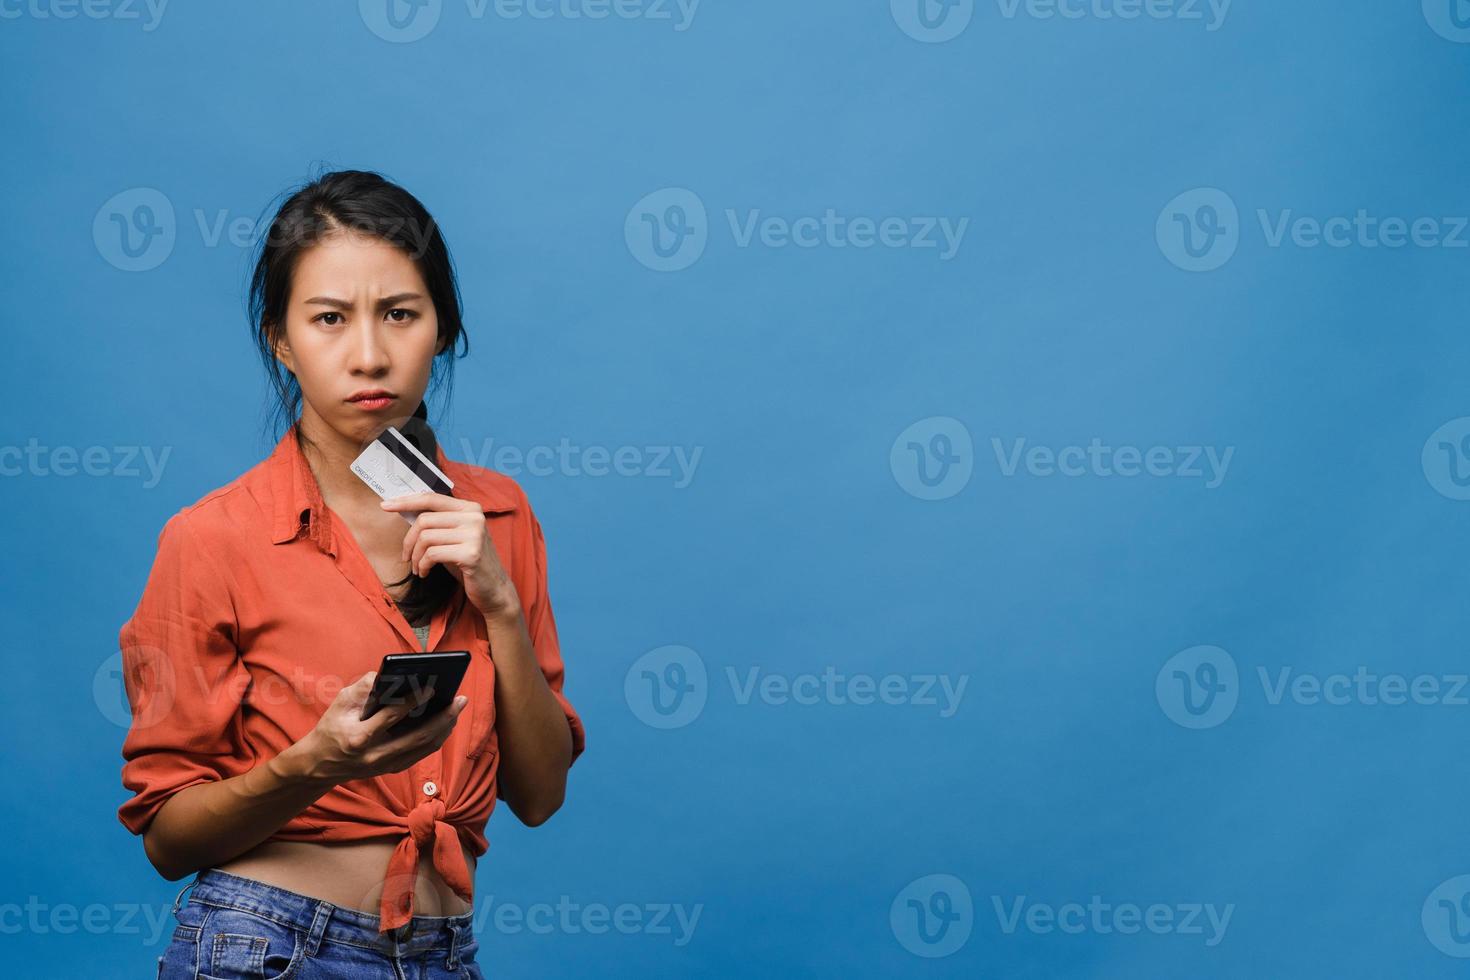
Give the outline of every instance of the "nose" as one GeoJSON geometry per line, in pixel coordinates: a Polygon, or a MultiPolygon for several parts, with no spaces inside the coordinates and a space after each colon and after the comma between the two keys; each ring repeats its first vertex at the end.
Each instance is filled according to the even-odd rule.
{"type": "Polygon", "coordinates": [[[361,374],[375,377],[385,373],[389,365],[388,351],[379,334],[378,325],[370,320],[360,320],[356,326],[351,349],[351,369],[354,374],[361,374]]]}

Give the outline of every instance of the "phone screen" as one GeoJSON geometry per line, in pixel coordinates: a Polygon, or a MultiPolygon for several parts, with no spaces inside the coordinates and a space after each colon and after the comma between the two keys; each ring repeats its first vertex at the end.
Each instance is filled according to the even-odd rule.
{"type": "Polygon", "coordinates": [[[414,729],[450,705],[458,690],[470,661],[469,651],[443,651],[431,653],[387,654],[383,659],[372,689],[364,706],[360,719],[365,720],[384,708],[413,702],[426,690],[432,688],[433,693],[429,700],[410,710],[406,716],[387,730],[394,735],[414,729]]]}

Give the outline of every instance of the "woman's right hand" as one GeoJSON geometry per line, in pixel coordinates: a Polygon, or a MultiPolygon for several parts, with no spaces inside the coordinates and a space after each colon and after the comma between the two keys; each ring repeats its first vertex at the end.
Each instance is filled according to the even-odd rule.
{"type": "Polygon", "coordinates": [[[432,695],[432,689],[425,689],[401,704],[382,707],[367,720],[359,720],[378,672],[371,670],[341,690],[300,745],[308,754],[312,775],[335,783],[401,771],[440,748],[447,739],[468,699],[461,694],[445,709],[412,731],[393,736],[387,735],[387,729],[432,695]]]}

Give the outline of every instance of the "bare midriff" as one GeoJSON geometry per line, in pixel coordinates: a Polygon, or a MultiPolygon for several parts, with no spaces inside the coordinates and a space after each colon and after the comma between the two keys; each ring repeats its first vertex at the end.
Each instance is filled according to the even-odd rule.
{"type": "MultiPolygon", "coordinates": [[[[216,866],[219,870],[376,915],[388,863],[396,845],[392,840],[374,841],[343,844],[326,844],[306,842],[268,841],[225,863],[216,866]]],[[[414,914],[434,916],[458,915],[471,910],[471,905],[460,898],[442,879],[426,849],[421,855],[415,880],[414,914]]],[[[461,840],[460,845],[473,881],[477,860],[461,840]]]]}

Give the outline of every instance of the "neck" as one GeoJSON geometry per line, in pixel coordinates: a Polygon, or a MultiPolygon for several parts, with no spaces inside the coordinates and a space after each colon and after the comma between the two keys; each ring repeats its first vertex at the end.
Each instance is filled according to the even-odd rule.
{"type": "Polygon", "coordinates": [[[303,405],[299,426],[311,444],[301,443],[301,447],[316,480],[324,501],[330,506],[367,507],[377,503],[378,495],[352,472],[350,466],[367,444],[344,435],[328,425],[307,405],[303,405]]]}

